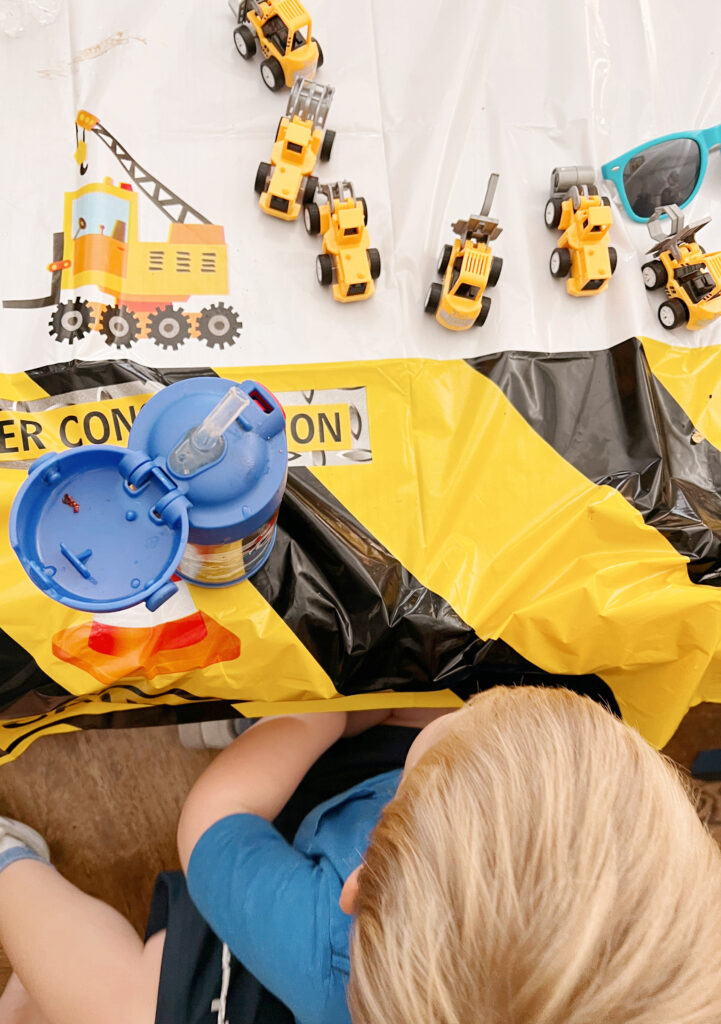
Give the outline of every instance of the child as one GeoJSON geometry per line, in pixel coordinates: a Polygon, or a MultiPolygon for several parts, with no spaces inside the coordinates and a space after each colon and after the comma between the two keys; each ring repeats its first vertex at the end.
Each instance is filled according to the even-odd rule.
{"type": "MultiPolygon", "coordinates": [[[[366,727],[369,721],[335,712],[265,720],[247,731],[216,759],[190,793],[179,826],[179,847],[191,894],[205,918],[249,970],[292,1010],[301,1024],[469,1024],[476,1021],[521,1024],[717,1024],[721,1019],[721,854],[700,823],[672,768],[635,733],[592,702],[563,690],[495,688],[417,732],[383,726],[336,744],[340,735],[366,727]],[[316,808],[303,822],[291,847],[271,825],[295,790],[329,784],[312,764],[347,765],[348,745],[357,751],[384,748],[373,764],[373,776],[316,808]],[[384,771],[404,747],[407,751],[404,773],[384,771]],[[385,802],[386,809],[367,849],[368,836],[385,802]]],[[[144,948],[121,918],[64,882],[45,862],[38,841],[8,824],[0,844],[0,940],[33,1000],[33,1016],[0,1021],[96,1022],[138,1024],[279,1019],[280,1006],[251,986],[237,965],[214,987],[214,1009],[192,1005],[192,985],[175,1005],[172,990],[192,977],[205,984],[200,966],[174,962],[182,947],[171,911],[177,902],[166,884],[167,932],[158,931],[144,948]]],[[[220,960],[220,952],[206,944],[206,956],[220,960]]]]}

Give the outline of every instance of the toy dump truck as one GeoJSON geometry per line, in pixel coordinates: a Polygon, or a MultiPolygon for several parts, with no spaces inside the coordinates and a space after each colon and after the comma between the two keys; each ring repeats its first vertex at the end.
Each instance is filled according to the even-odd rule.
{"type": "Polygon", "coordinates": [[[270,163],[260,162],[256,176],[255,190],[260,196],[259,205],[264,212],[287,221],[298,218],[302,205],[313,200],[319,180],[312,175],[317,157],[326,162],[330,157],[335,136],[332,130],[323,131],[334,92],[333,87],[298,78],[295,82],[290,94],[285,116],[281,118],[272,150],[270,163]]]}
{"type": "Polygon", "coordinates": [[[667,298],[659,307],[657,316],[662,326],[669,330],[684,325],[690,330],[698,330],[721,315],[721,252],[706,253],[695,239],[696,233],[710,222],[710,217],[685,228],[683,214],[677,205],[657,207],[648,222],[649,231],[656,244],[647,253],[655,258],[642,265],[643,282],[647,290],[651,291],[665,287],[667,298]],[[665,231],[661,219],[664,215],[668,220],[669,231],[665,231]]]}
{"type": "Polygon", "coordinates": [[[551,175],[551,194],[544,209],[544,219],[548,228],[560,229],[563,233],[550,257],[549,268],[552,277],[566,278],[567,293],[576,297],[595,295],[606,289],[616,267],[617,259],[616,249],[609,245],[608,235],[612,224],[611,200],[599,196],[592,167],[555,167],[551,175]]]}
{"type": "Polygon", "coordinates": [[[234,37],[236,48],[243,59],[248,60],[253,58],[259,45],[264,58],[260,66],[261,76],[267,87],[273,91],[281,89],[284,85],[290,88],[298,76],[311,80],[323,62],[323,56],[320,46],[311,35],[312,23],[306,8],[297,0],[229,0],[229,6],[236,18],[234,37]]]}
{"type": "Polygon", "coordinates": [[[495,240],[502,232],[497,219],[490,218],[490,211],[499,176],[494,173],[490,175],[480,215],[454,222],[452,229],[459,237],[451,244],[443,245],[437,267],[438,274],[443,276],[443,283],[432,282],[426,296],[424,308],[426,313],[434,314],[440,324],[450,330],[458,331],[485,324],[491,307],[491,299],[484,294],[486,288],[496,285],[502,269],[503,259],[493,255],[489,242],[495,240]]]}
{"type": "Polygon", "coordinates": [[[319,186],[317,197],[323,203],[308,203],[304,209],[304,223],[309,234],[323,233],[323,253],[316,258],[316,272],[319,283],[324,286],[332,286],[333,298],[342,303],[369,299],[375,291],[374,282],[381,273],[381,258],[377,249],[369,247],[369,234],[366,226],[368,217],[366,201],[361,197],[356,198],[352,184],[346,180],[319,186]]]}

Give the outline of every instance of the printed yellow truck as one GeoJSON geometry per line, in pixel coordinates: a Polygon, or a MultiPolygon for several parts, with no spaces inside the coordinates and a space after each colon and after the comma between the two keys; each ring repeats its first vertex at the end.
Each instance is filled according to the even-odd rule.
{"type": "Polygon", "coordinates": [[[326,162],[331,156],[335,133],[324,128],[334,91],[332,86],[323,86],[299,77],[291,90],[285,116],[280,120],[271,153],[271,163],[260,162],[256,176],[255,190],[258,194],[260,208],[266,213],[285,220],[296,220],[303,205],[312,202],[319,180],[313,174],[317,157],[326,162]]]}
{"type": "Polygon", "coordinates": [[[645,287],[649,292],[664,287],[668,298],[659,307],[657,316],[662,326],[669,330],[684,325],[690,330],[698,330],[721,315],[721,252],[706,253],[695,239],[696,233],[710,222],[708,217],[690,227],[684,227],[684,216],[677,205],[657,207],[648,223],[649,232],[657,244],[648,251],[654,258],[643,265],[642,274],[645,287]],[[667,217],[668,233],[664,229],[662,217],[667,217]]]}
{"type": "Polygon", "coordinates": [[[5,308],[33,308],[56,305],[50,320],[50,333],[60,342],[74,343],[92,330],[99,330],[108,345],[128,349],[138,337],[151,337],[160,347],[176,349],[193,333],[214,348],[233,343],[242,326],[236,312],[222,301],[212,302],[196,313],[181,308],[193,295],[220,296],[228,293],[227,250],[223,226],[215,225],[143,169],[95,116],[81,109],[76,118],[76,138],[82,132],[75,155],[82,174],[87,171],[85,134],[88,130],[100,138],[118,160],[131,180],[115,184],[109,177],[65,195],[63,231],[54,235],[53,261],[47,266],[52,275],[50,296],[40,299],[3,301],[5,308]],[[138,239],[138,194],[134,185],[171,221],[167,240],[146,242],[138,239]],[[79,295],[63,299],[61,293],[71,293],[90,285],[112,299],[109,303],[91,301],[79,295]]]}
{"type": "Polygon", "coordinates": [[[480,214],[454,223],[451,229],[459,236],[453,243],[444,245],[439,256],[437,271],[443,278],[443,284],[435,282],[430,285],[425,301],[425,312],[434,315],[439,324],[450,330],[459,331],[484,324],[491,309],[491,298],[484,294],[486,288],[495,286],[502,270],[503,260],[493,254],[489,243],[499,236],[502,230],[497,220],[490,217],[490,211],[499,176],[494,173],[490,175],[480,214]]]}

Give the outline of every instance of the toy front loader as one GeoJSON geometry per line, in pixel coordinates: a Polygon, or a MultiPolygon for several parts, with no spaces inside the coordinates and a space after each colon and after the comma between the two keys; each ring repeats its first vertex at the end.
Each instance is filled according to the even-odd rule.
{"type": "Polygon", "coordinates": [[[312,174],[318,156],[322,160],[329,159],[335,136],[332,130],[323,132],[335,89],[329,85],[321,85],[299,77],[295,83],[289,97],[285,116],[281,118],[272,150],[270,163],[261,162],[256,175],[255,190],[260,196],[259,205],[265,213],[287,220],[295,220],[299,215],[302,205],[312,200],[319,181],[312,174]]]}

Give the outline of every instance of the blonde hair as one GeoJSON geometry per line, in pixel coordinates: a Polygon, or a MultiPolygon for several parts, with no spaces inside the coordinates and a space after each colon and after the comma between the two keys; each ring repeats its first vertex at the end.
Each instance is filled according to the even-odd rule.
{"type": "Polygon", "coordinates": [[[408,773],[375,830],[360,875],[352,942],[348,999],[353,1024],[717,1024],[721,1019],[721,852],[699,820],[675,769],[633,731],[592,701],[561,689],[497,688],[473,699],[456,717],[452,726],[408,773]]]}

